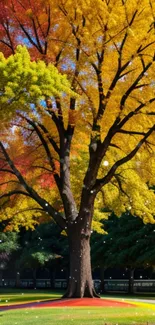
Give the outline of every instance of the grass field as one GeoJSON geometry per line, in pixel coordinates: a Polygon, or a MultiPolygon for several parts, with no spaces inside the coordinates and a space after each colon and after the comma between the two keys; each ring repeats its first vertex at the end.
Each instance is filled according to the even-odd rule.
{"type": "MultiPolygon", "coordinates": [[[[150,304],[141,302],[137,302],[135,307],[124,308],[104,307],[78,307],[70,308],[72,307],[50,308],[29,308],[16,310],[0,311],[0,325],[69,325],[117,325],[155,325],[155,305],[150,304]]],[[[46,292],[40,291],[29,291],[23,290],[15,291],[5,291],[0,294],[0,305],[12,304],[17,302],[20,303],[28,301],[33,301],[51,299],[59,298],[61,295],[61,293],[46,292]]]]}
{"type": "Polygon", "coordinates": [[[83,307],[68,308],[63,308],[27,309],[7,311],[0,313],[0,324],[3,325],[44,325],[63,325],[82,325],[112,325],[110,324],[117,325],[138,325],[140,324],[149,325],[155,324],[155,307],[154,309],[147,307],[141,307],[119,308],[83,307]]]}
{"type": "Polygon", "coordinates": [[[0,305],[10,305],[18,303],[22,303],[38,301],[42,301],[50,299],[56,299],[61,298],[62,294],[62,292],[45,291],[41,290],[18,290],[11,290],[7,289],[9,290],[4,290],[1,292],[0,293],[0,305]]]}
{"type": "MultiPolygon", "coordinates": [[[[33,290],[25,289],[4,289],[0,288],[0,305],[5,305],[18,303],[22,303],[34,301],[41,301],[51,299],[56,299],[61,298],[64,292],[62,291],[42,290],[44,289],[39,290],[31,289],[33,290]]],[[[124,299],[128,300],[130,298],[134,298],[141,299],[141,300],[145,299],[149,300],[150,299],[155,299],[155,294],[151,294],[131,295],[119,294],[107,295],[108,294],[100,296],[102,297],[113,299],[124,299]]]]}

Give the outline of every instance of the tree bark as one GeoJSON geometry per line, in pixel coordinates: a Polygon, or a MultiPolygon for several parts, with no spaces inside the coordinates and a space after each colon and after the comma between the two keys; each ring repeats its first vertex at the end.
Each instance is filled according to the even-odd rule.
{"type": "Polygon", "coordinates": [[[91,297],[89,298],[96,297],[100,297],[96,293],[94,288],[91,269],[90,250],[90,232],[85,233],[80,225],[73,225],[68,232],[69,245],[70,251],[70,263],[69,274],[68,285],[67,290],[63,298],[76,298],[91,297]]]}

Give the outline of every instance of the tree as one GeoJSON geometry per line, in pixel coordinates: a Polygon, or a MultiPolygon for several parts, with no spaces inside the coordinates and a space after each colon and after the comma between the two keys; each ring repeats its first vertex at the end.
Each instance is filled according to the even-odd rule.
{"type": "Polygon", "coordinates": [[[129,283],[128,292],[133,294],[134,276],[134,270],[137,268],[143,268],[141,267],[149,268],[154,266],[154,238],[155,224],[144,224],[140,218],[133,216],[128,212],[123,214],[120,218],[113,214],[108,219],[103,222],[103,226],[107,234],[103,235],[95,234],[92,246],[92,258],[95,264],[95,262],[103,268],[114,267],[128,268],[129,278],[129,283]]]}
{"type": "Polygon", "coordinates": [[[35,227],[35,231],[30,230],[25,232],[26,233],[20,232],[20,238],[21,252],[16,261],[16,265],[20,271],[26,269],[24,268],[29,268],[33,270],[33,275],[34,287],[36,287],[36,273],[39,267],[48,268],[51,272],[51,286],[54,287],[54,284],[56,267],[61,267],[63,264],[63,259],[66,254],[67,240],[66,236],[61,235],[61,229],[57,225],[52,222],[42,223],[35,227]]]}
{"type": "MultiPolygon", "coordinates": [[[[99,221],[105,216],[99,212],[98,208],[103,206],[119,215],[130,208],[132,213],[141,217],[144,221],[154,223],[154,194],[150,187],[154,182],[154,140],[153,133],[155,129],[154,90],[154,63],[155,59],[154,46],[155,39],[154,32],[154,5],[152,0],[138,1],[102,0],[75,1],[71,0],[39,1],[34,5],[29,1],[6,1],[2,1],[1,48],[7,57],[11,51],[15,54],[7,59],[1,58],[1,116],[8,118],[6,111],[12,114],[13,122],[20,134],[20,147],[24,150],[25,143],[29,144],[29,156],[36,154],[36,164],[32,162],[30,170],[25,175],[15,161],[15,154],[10,148],[16,146],[4,130],[1,143],[1,174],[11,176],[11,182],[4,181],[1,197],[3,210],[3,218],[7,218],[5,212],[11,219],[12,212],[18,211],[18,225],[23,216],[19,206],[24,201],[25,210],[32,210],[23,218],[33,225],[33,209],[44,211],[52,217],[67,232],[70,251],[70,275],[66,297],[92,297],[96,295],[92,283],[89,242],[91,234],[92,220],[94,215],[94,226],[98,227],[99,221]],[[54,63],[60,72],[67,74],[71,84],[72,93],[67,89],[68,96],[60,93],[60,86],[57,91],[49,86],[55,85],[55,76],[48,73],[54,69],[50,62],[54,63]],[[60,205],[56,208],[56,197],[47,190],[42,190],[37,182],[42,170],[47,171],[53,176],[57,189],[57,194],[60,205]],[[26,44],[33,62],[28,62],[28,74],[24,69],[27,64],[27,52],[21,48],[15,49],[17,43],[26,44]],[[12,208],[5,208],[6,202],[17,196],[12,208]],[[46,64],[41,61],[34,61],[42,58],[46,64]],[[33,69],[29,69],[32,64],[33,69]]],[[[62,85],[65,80],[60,78],[62,85]]]]}
{"type": "Polygon", "coordinates": [[[19,235],[15,232],[11,232],[3,233],[5,232],[0,232],[0,281],[2,280],[3,272],[8,266],[8,264],[12,256],[13,252],[14,252],[18,251],[20,247],[19,242],[19,235]]]}

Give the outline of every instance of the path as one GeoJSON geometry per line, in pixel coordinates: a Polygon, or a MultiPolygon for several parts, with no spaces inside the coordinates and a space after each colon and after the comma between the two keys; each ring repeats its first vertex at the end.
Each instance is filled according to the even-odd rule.
{"type": "Polygon", "coordinates": [[[78,307],[87,306],[106,307],[125,307],[125,308],[129,307],[133,307],[136,305],[128,303],[114,300],[109,299],[91,298],[82,298],[78,299],[74,298],[75,299],[63,299],[51,300],[40,302],[27,303],[21,304],[0,306],[0,311],[15,309],[28,308],[35,308],[60,307],[78,307]]]}

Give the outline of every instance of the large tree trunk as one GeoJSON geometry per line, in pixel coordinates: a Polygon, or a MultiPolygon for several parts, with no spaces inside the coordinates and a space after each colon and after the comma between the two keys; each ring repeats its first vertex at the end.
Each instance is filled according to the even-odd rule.
{"type": "Polygon", "coordinates": [[[94,297],[100,297],[96,294],[93,283],[91,270],[90,251],[90,233],[87,234],[83,233],[83,229],[82,228],[81,230],[79,225],[77,226],[72,226],[68,234],[70,254],[70,267],[69,274],[68,287],[64,297],[71,298],[94,297]]]}

